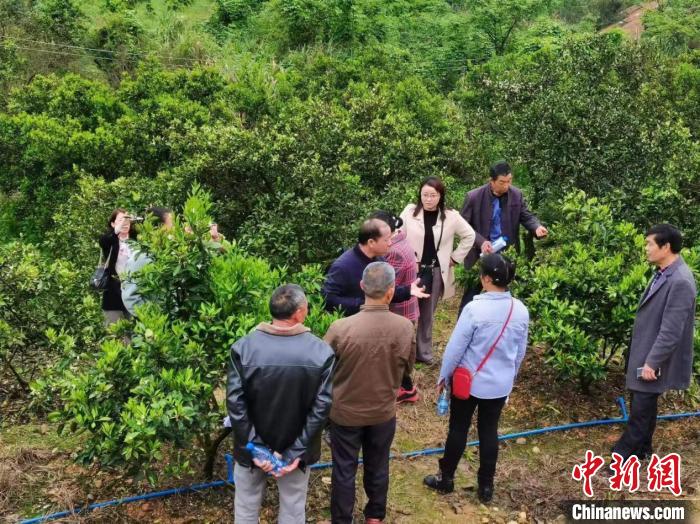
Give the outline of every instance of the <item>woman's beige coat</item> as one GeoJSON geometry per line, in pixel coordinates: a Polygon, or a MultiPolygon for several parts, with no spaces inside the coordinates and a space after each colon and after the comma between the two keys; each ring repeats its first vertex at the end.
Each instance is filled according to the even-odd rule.
{"type": "MultiPolygon", "coordinates": [[[[456,210],[446,210],[446,216],[441,244],[438,249],[437,243],[440,237],[440,231],[443,223],[439,214],[433,230],[433,235],[436,245],[438,258],[440,265],[444,288],[443,299],[451,298],[455,293],[454,267],[450,266],[450,258],[457,264],[461,264],[474,243],[475,239],[475,232],[462,216],[456,210]],[[456,236],[459,240],[458,246],[454,247],[456,236]]],[[[400,215],[403,221],[402,229],[406,232],[409,244],[415,252],[417,260],[420,261],[422,256],[425,231],[424,224],[423,209],[414,218],[413,213],[416,204],[409,204],[400,215]]]]}

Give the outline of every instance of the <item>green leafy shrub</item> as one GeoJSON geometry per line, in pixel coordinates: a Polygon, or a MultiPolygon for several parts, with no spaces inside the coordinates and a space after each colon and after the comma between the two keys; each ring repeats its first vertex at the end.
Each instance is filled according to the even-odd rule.
{"type": "Polygon", "coordinates": [[[60,42],[75,43],[79,43],[84,35],[84,30],[85,16],[76,3],[72,0],[40,0],[33,3],[31,15],[35,26],[41,33],[41,35],[60,42]]]}
{"type": "Polygon", "coordinates": [[[124,72],[131,71],[135,69],[140,60],[145,57],[141,50],[146,42],[143,29],[137,19],[135,12],[130,10],[119,10],[106,16],[103,24],[96,28],[89,37],[89,47],[101,50],[94,52],[94,59],[98,67],[107,73],[111,81],[116,83],[124,72]]]}
{"type": "MultiPolygon", "coordinates": [[[[62,401],[61,408],[50,417],[61,422],[64,430],[87,433],[79,458],[85,462],[95,461],[107,466],[121,466],[154,480],[153,466],[170,450],[204,449],[211,458],[219,443],[215,437],[226,409],[214,393],[223,387],[230,345],[261,321],[269,319],[268,300],[273,288],[287,280],[297,282],[309,292],[311,311],[307,324],[320,335],[335,317],[324,312],[318,292],[323,278],[318,267],[308,267],[296,275],[287,275],[284,269],[274,269],[264,260],[249,256],[231,243],[212,243],[207,237],[211,206],[208,196],[196,187],[184,206],[183,221],[177,220],[173,231],[166,231],[145,225],[138,245],[154,259],[136,277],[141,293],[147,301],[137,312],[138,317],[129,327],[125,322],[94,351],[87,351],[77,356],[68,370],[47,386],[56,390],[62,401]],[[130,326],[132,340],[127,344],[121,337],[130,326]],[[184,221],[190,226],[192,233],[185,232],[184,221]]],[[[176,452],[178,458],[173,460],[175,470],[190,468],[187,456],[176,452]]]]}
{"type": "Polygon", "coordinates": [[[322,42],[344,43],[352,39],[353,15],[353,0],[272,0],[271,9],[278,14],[283,30],[280,40],[286,38],[286,45],[291,48],[322,42]]]}
{"type": "MultiPolygon", "coordinates": [[[[609,203],[617,218],[629,220],[642,230],[655,222],[671,222],[679,226],[691,240],[697,239],[700,229],[698,214],[686,212],[698,205],[700,194],[691,174],[700,166],[700,145],[693,137],[690,118],[697,110],[697,98],[690,94],[686,102],[672,101],[685,96],[686,89],[668,89],[668,66],[654,49],[629,43],[619,34],[567,38],[558,48],[545,47],[530,55],[511,55],[487,62],[465,77],[463,86],[453,95],[474,119],[480,119],[499,136],[504,146],[504,156],[527,168],[527,180],[532,197],[530,202],[546,223],[556,219],[562,195],[578,188],[609,203]]],[[[693,75],[684,74],[688,87],[692,86],[693,75]]]]}
{"type": "MultiPolygon", "coordinates": [[[[700,245],[696,245],[691,249],[687,249],[682,252],[685,261],[693,272],[697,284],[700,283],[700,245]]],[[[694,373],[699,386],[700,384],[700,317],[696,317],[696,327],[694,339],[694,373]]]]}
{"type": "Polygon", "coordinates": [[[564,378],[577,380],[584,390],[604,378],[609,365],[628,343],[638,300],[648,281],[650,268],[644,257],[643,238],[629,222],[618,222],[613,217],[610,207],[595,198],[587,198],[581,191],[566,196],[560,209],[560,218],[551,227],[551,244],[538,251],[529,266],[519,268],[518,284],[514,292],[525,301],[533,317],[532,342],[547,345],[547,362],[564,378]]]}
{"type": "Polygon", "coordinates": [[[676,55],[688,52],[688,50],[700,48],[700,11],[695,0],[665,0],[657,10],[650,10],[644,14],[643,22],[645,30],[642,34],[643,40],[652,42],[666,53],[676,55]]]}
{"type": "MultiPolygon", "coordinates": [[[[516,279],[512,286],[513,294],[523,300],[531,314],[531,343],[546,347],[546,361],[560,377],[577,381],[584,391],[590,391],[591,386],[604,380],[610,366],[621,362],[624,357],[622,350],[628,346],[639,299],[650,278],[651,268],[645,257],[643,236],[632,223],[615,220],[611,207],[598,198],[589,198],[581,191],[568,194],[561,203],[559,218],[551,227],[548,239],[540,243],[533,259],[528,259],[523,252],[519,256],[511,250],[505,254],[515,259],[517,266],[516,279]]],[[[456,273],[457,282],[464,287],[478,285],[479,264],[469,270],[459,267],[456,273]]],[[[700,245],[682,251],[684,259],[700,282],[700,245]]],[[[695,331],[695,376],[700,380],[700,327],[695,331]]]]}
{"type": "Polygon", "coordinates": [[[137,216],[142,216],[149,206],[163,206],[173,208],[180,208],[186,199],[191,180],[183,175],[176,177],[164,172],[153,179],[142,177],[120,177],[112,181],[107,181],[102,178],[79,174],[75,191],[56,208],[53,218],[54,226],[49,233],[43,237],[43,246],[46,251],[73,263],[79,273],[87,278],[97,262],[99,252],[98,239],[107,229],[107,222],[113,210],[119,207],[124,208],[137,216]]]}
{"type": "Polygon", "coordinates": [[[216,9],[209,22],[209,24],[213,32],[219,34],[230,26],[245,22],[250,15],[257,11],[262,3],[262,0],[215,0],[216,9]]]}
{"type": "Polygon", "coordinates": [[[16,242],[0,246],[0,367],[13,379],[19,394],[28,393],[30,383],[56,364],[60,356],[52,351],[53,341],[59,336],[69,339],[73,345],[93,340],[102,333],[102,319],[97,296],[87,292],[87,282],[76,278],[75,267],[63,260],[55,260],[44,254],[31,244],[16,242]]]}

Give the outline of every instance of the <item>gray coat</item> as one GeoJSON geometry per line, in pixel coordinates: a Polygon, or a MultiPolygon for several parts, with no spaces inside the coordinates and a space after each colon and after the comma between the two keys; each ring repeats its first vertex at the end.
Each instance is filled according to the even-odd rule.
{"type": "Polygon", "coordinates": [[[682,390],[688,388],[692,372],[694,327],[697,290],[693,274],[683,259],[680,257],[663,272],[651,293],[645,297],[646,290],[639,303],[633,329],[627,363],[626,382],[627,388],[634,391],[654,393],[662,393],[670,389],[682,390]],[[655,381],[644,381],[636,378],[636,369],[647,363],[653,369],[661,368],[661,376],[655,381]]]}
{"type": "MultiPolygon", "coordinates": [[[[473,247],[464,260],[465,265],[468,269],[473,266],[479,258],[481,246],[488,238],[490,233],[492,216],[492,196],[489,183],[472,190],[467,193],[460,215],[475,229],[476,237],[473,247]]],[[[529,231],[534,232],[541,225],[538,219],[528,208],[522,193],[518,188],[510,186],[507,196],[507,203],[501,217],[502,233],[508,237],[508,245],[515,245],[516,251],[520,249],[519,228],[521,224],[529,231]]]]}

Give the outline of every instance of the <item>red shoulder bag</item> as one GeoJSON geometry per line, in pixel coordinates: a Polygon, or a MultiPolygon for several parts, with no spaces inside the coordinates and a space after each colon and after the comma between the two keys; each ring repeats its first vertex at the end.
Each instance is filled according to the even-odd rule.
{"type": "Polygon", "coordinates": [[[512,315],[514,304],[514,299],[511,299],[511,303],[508,315],[504,324],[499,334],[473,375],[469,369],[461,367],[456,368],[452,378],[452,394],[456,399],[465,400],[470,397],[472,382],[474,377],[483,367],[494,351],[498,343],[502,337],[506,328],[510,321],[512,315]]]}

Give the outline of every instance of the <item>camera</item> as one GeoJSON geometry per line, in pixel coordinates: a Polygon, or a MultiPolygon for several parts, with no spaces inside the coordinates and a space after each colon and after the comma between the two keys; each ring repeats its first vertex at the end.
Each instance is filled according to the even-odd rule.
{"type": "Polygon", "coordinates": [[[131,215],[127,215],[129,219],[132,223],[143,223],[144,221],[144,217],[133,215],[129,214],[131,215]]]}

